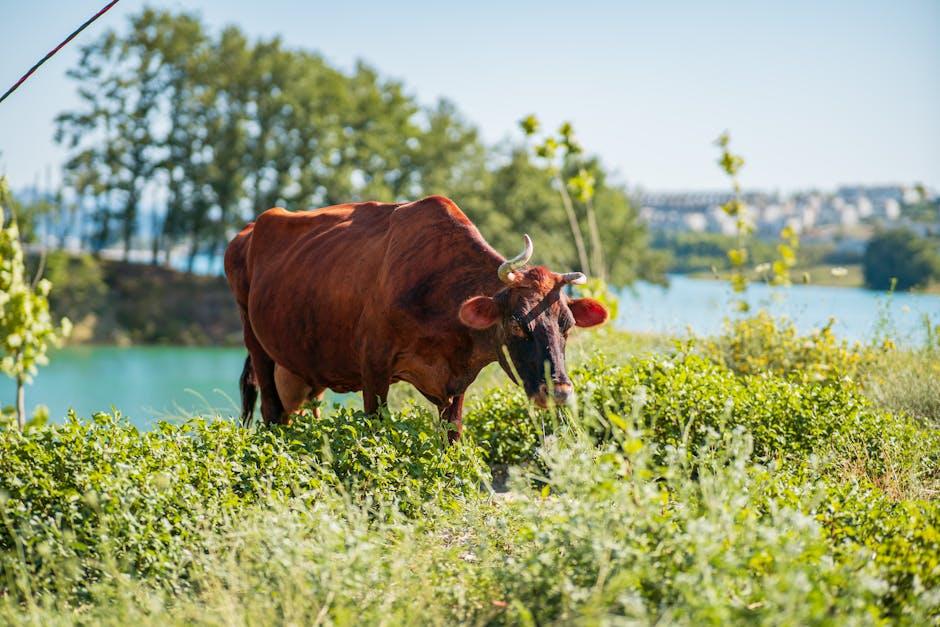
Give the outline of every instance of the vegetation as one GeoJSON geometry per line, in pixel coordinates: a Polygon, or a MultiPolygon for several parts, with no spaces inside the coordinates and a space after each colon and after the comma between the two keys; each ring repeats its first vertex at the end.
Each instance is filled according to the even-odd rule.
{"type": "Polygon", "coordinates": [[[147,248],[155,265],[185,251],[190,271],[200,258],[216,263],[231,235],[259,213],[277,204],[295,210],[358,200],[404,201],[435,193],[453,197],[497,249],[514,250],[521,232],[534,236],[539,261],[559,268],[595,270],[571,233],[589,232],[597,273],[620,286],[642,277],[662,281],[662,264],[648,253],[647,234],[624,188],[613,181],[597,158],[578,151],[569,124],[558,131],[567,138],[563,162],[530,154],[526,145],[492,148],[483,145],[476,128],[448,101],[424,107],[398,82],[384,78],[361,62],[350,72],[340,71],[311,51],[287,49],[278,38],[251,41],[235,26],[214,34],[196,16],[145,9],[132,16],[127,31],[110,31],[82,48],[80,63],[69,72],[78,89],[81,105],[58,116],[56,138],[70,153],[64,172],[65,190],[43,203],[40,222],[57,242],[78,241],[92,254],[119,244],[127,260],[132,249],[147,248]]]}
{"type": "Polygon", "coordinates": [[[336,408],[317,420],[307,411],[290,427],[248,430],[227,421],[201,419],[141,434],[114,415],[0,433],[2,585],[0,616],[9,622],[106,623],[330,622],[531,623],[609,620],[615,616],[634,621],[804,623],[899,621],[920,625],[940,618],[940,505],[940,431],[918,415],[889,411],[869,397],[868,378],[879,360],[901,357],[895,348],[847,346],[824,331],[800,337],[788,325],[761,316],[729,328],[725,338],[679,345],[669,352],[629,357],[613,346],[638,346],[608,330],[588,358],[571,371],[581,398],[577,412],[533,411],[516,388],[499,388],[478,396],[468,411],[464,441],[449,449],[437,419],[416,405],[374,417],[336,408]],[[491,493],[486,465],[509,468],[508,493],[491,493]],[[789,360],[782,348],[810,344],[789,360]]]}
{"type": "MultiPolygon", "coordinates": [[[[748,280],[747,266],[751,258],[750,249],[753,245],[754,226],[748,214],[747,207],[741,199],[741,187],[738,176],[745,163],[743,157],[732,152],[730,148],[730,135],[726,130],[715,142],[722,153],[717,163],[731,181],[733,197],[720,208],[728,215],[735,219],[735,236],[734,247],[727,249],[727,257],[730,267],[729,283],[734,293],[741,294],[746,291],[748,280]]],[[[791,269],[796,265],[796,252],[799,246],[799,234],[790,226],[786,226],[780,231],[779,242],[776,246],[776,257],[768,263],[758,265],[753,269],[773,285],[791,285],[791,269]]],[[[749,303],[742,297],[735,304],[739,311],[749,311],[749,303]]]]}
{"type": "Polygon", "coordinates": [[[5,178],[0,177],[0,373],[13,378],[16,384],[16,420],[20,431],[24,428],[26,419],[25,404],[25,385],[29,383],[39,367],[47,363],[46,355],[50,345],[57,345],[62,337],[68,335],[70,327],[69,319],[64,319],[57,326],[49,313],[48,295],[52,284],[38,274],[33,281],[28,280],[15,215],[7,219],[3,208],[8,194],[5,178]]]}
{"type": "Polygon", "coordinates": [[[875,360],[878,351],[857,342],[852,345],[836,337],[832,330],[835,320],[831,319],[826,325],[802,336],[790,320],[776,318],[763,309],[752,316],[725,322],[725,332],[718,337],[703,342],[703,352],[713,360],[742,375],[757,375],[765,371],[784,376],[797,376],[805,380],[835,382],[854,380],[875,360]]]}
{"type": "Polygon", "coordinates": [[[936,251],[936,246],[930,239],[922,237],[907,229],[896,229],[876,233],[868,243],[863,258],[863,269],[866,285],[873,289],[907,289],[926,286],[931,280],[940,280],[940,253],[936,251]]]}
{"type": "MultiPolygon", "coordinates": [[[[140,432],[115,412],[52,424],[18,415],[18,429],[0,427],[0,622],[15,624],[362,624],[539,624],[598,623],[925,624],[940,621],[940,340],[940,329],[926,319],[927,343],[902,352],[881,335],[867,344],[841,342],[828,325],[804,336],[791,323],[763,312],[729,322],[719,337],[673,343],[606,330],[571,344],[571,375],[580,401],[572,407],[535,410],[520,389],[503,384],[469,396],[464,439],[452,447],[437,416],[416,401],[396,398],[401,411],[302,410],[289,426],[246,428],[217,416],[140,432]]],[[[583,291],[609,300],[606,283],[661,278],[663,256],[647,251],[647,237],[623,188],[611,184],[598,159],[584,155],[569,124],[496,158],[450,104],[421,107],[402,88],[362,64],[343,74],[309,52],[284,49],[278,39],[250,42],[235,27],[209,34],[195,16],[145,10],[132,17],[129,33],[110,32],[84,49],[74,76],[84,104],[59,118],[59,139],[69,147],[68,188],[56,201],[30,207],[29,233],[81,238],[90,254],[49,256],[38,263],[62,287],[50,296],[48,281],[29,282],[15,222],[0,230],[0,365],[22,385],[59,334],[48,309],[73,311],[86,338],[156,342],[227,338],[229,297],[220,278],[187,276],[156,266],[182,245],[192,268],[199,255],[217,258],[232,228],[274,203],[302,207],[360,198],[402,199],[443,191],[455,197],[496,246],[509,249],[521,230],[544,242],[542,261],[595,274],[583,291]],[[148,232],[153,267],[103,261],[94,254],[118,242],[127,256],[148,232]],[[174,312],[155,324],[154,310],[174,312]]],[[[672,241],[698,264],[720,252],[735,292],[743,292],[754,271],[773,285],[788,285],[800,240],[787,228],[772,246],[753,240],[737,177],[743,163],[722,134],[720,163],[736,193],[724,209],[738,224],[732,242],[710,237],[672,241]]],[[[536,117],[520,122],[527,138],[540,134],[536,117]]],[[[893,254],[896,238],[872,254],[893,254]]]]}
{"type": "MultiPolygon", "coordinates": [[[[732,268],[726,252],[735,246],[735,237],[718,233],[704,232],[655,232],[650,240],[652,248],[668,257],[667,270],[672,273],[702,275],[727,274],[732,268]]],[[[861,261],[861,256],[839,252],[834,244],[817,242],[802,242],[793,272],[825,270],[828,274],[833,266],[844,267],[856,267],[861,261]]],[[[777,254],[776,245],[780,243],[756,237],[749,242],[749,258],[755,266],[770,267],[777,254]]],[[[751,272],[750,280],[760,280],[766,277],[766,273],[751,272]]],[[[828,277],[818,276],[810,280],[815,284],[828,277]]]]}
{"type": "MultiPolygon", "coordinates": [[[[75,322],[68,343],[191,345],[240,345],[243,339],[241,323],[229,289],[224,277],[191,274],[160,266],[99,259],[88,253],[75,255],[59,250],[46,253],[44,275],[56,287],[49,295],[49,306],[53,317],[66,317],[75,322]]],[[[38,255],[27,259],[27,268],[35,273],[42,261],[38,255]]]]}

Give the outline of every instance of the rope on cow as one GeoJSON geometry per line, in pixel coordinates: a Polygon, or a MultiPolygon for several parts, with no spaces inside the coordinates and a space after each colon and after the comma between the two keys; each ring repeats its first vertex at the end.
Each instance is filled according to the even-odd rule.
{"type": "Polygon", "coordinates": [[[119,0],[112,0],[94,15],[86,21],[57,46],[43,57],[41,60],[34,65],[11,87],[0,97],[0,104],[17,89],[42,65],[66,45],[87,27],[103,15],[110,9],[117,4],[119,0]]]}

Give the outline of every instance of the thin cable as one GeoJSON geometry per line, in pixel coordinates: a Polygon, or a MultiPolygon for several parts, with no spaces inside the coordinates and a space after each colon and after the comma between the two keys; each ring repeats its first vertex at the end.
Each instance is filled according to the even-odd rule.
{"type": "Polygon", "coordinates": [[[63,41],[46,55],[27,72],[10,88],[0,97],[0,104],[17,89],[21,85],[43,64],[73,39],[88,26],[117,4],[119,0],[113,0],[110,2],[73,32],[63,41]]]}

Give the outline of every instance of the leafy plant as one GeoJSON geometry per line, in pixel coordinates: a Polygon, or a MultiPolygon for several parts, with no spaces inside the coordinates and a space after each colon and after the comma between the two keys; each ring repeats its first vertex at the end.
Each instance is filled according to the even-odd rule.
{"type": "Polygon", "coordinates": [[[20,430],[24,428],[26,420],[25,397],[24,386],[30,383],[38,368],[47,363],[47,352],[50,345],[58,345],[61,339],[69,334],[71,325],[66,317],[56,326],[49,313],[48,297],[52,284],[44,278],[30,282],[27,278],[18,228],[14,216],[5,224],[6,218],[3,207],[9,195],[5,179],[0,177],[0,372],[14,379],[16,384],[16,409],[17,423],[20,430]]]}
{"type": "Polygon", "coordinates": [[[827,324],[807,334],[801,334],[791,320],[776,318],[764,309],[751,316],[726,322],[723,333],[716,338],[702,340],[701,347],[706,356],[740,374],[757,374],[768,372],[784,376],[793,376],[812,381],[840,382],[844,379],[857,380],[861,370],[873,362],[877,355],[875,349],[863,347],[860,343],[851,344],[836,337],[833,331],[835,320],[831,319],[827,324]]]}
{"type": "MultiPolygon", "coordinates": [[[[718,163],[732,183],[733,197],[721,207],[725,214],[734,219],[735,231],[735,246],[727,251],[728,260],[732,270],[730,281],[733,292],[742,294],[746,291],[748,280],[746,269],[750,261],[749,249],[754,245],[752,238],[754,227],[748,215],[747,207],[741,198],[741,187],[738,176],[745,163],[743,157],[732,152],[730,148],[730,134],[725,130],[715,142],[721,153],[718,163]]],[[[757,271],[764,272],[771,270],[770,283],[774,285],[790,285],[790,272],[797,262],[796,253],[799,247],[799,235],[793,227],[788,225],[780,231],[780,241],[776,246],[777,258],[770,263],[757,265],[757,271]]],[[[747,312],[750,308],[749,303],[742,297],[735,304],[738,311],[747,312]]]]}
{"type": "MultiPolygon", "coordinates": [[[[559,194],[568,219],[570,231],[577,250],[580,267],[588,274],[606,281],[606,267],[602,242],[593,203],[596,179],[589,171],[582,167],[572,176],[565,177],[573,158],[583,152],[583,148],[575,137],[572,125],[565,121],[559,128],[557,135],[548,135],[534,147],[534,154],[543,161],[548,172],[552,178],[559,194]],[[591,242],[591,251],[589,256],[571,194],[584,205],[591,242]]],[[[540,131],[540,123],[533,113],[520,120],[520,126],[526,136],[531,138],[540,131]]]]}
{"type": "Polygon", "coordinates": [[[66,424],[34,429],[24,433],[0,431],[1,494],[0,573],[32,579],[31,587],[55,589],[68,594],[86,594],[110,563],[120,572],[134,572],[154,583],[175,588],[184,584],[207,535],[223,529],[249,505],[285,503],[294,498],[315,498],[324,490],[345,493],[353,501],[381,511],[384,505],[415,514],[428,499],[443,504],[478,490],[484,476],[478,453],[470,443],[448,448],[442,430],[426,411],[371,416],[343,409],[317,421],[311,412],[303,412],[290,427],[246,431],[230,422],[195,419],[179,426],[162,423],[153,431],[142,433],[119,417],[101,413],[84,423],[71,414],[66,424]],[[52,557],[70,564],[66,570],[48,568],[52,557]]]}
{"type": "MultiPolygon", "coordinates": [[[[802,357],[834,365],[823,378],[805,376],[791,363],[739,373],[706,355],[691,341],[666,354],[630,357],[606,351],[571,372],[581,401],[576,411],[534,412],[516,387],[487,392],[469,406],[462,443],[449,448],[438,418],[420,407],[370,416],[336,407],[319,419],[304,410],[291,426],[252,431],[225,421],[196,420],[140,433],[115,416],[0,433],[0,620],[11,623],[318,623],[542,624],[610,622],[825,624],[830,622],[930,624],[940,618],[940,506],[940,434],[917,418],[880,410],[858,385],[836,376],[859,365],[839,362],[845,345],[825,343],[802,357]],[[512,464],[506,494],[492,495],[481,472],[484,464],[512,464]]],[[[769,336],[784,345],[801,340],[776,326],[769,336]]]]}
{"type": "MultiPolygon", "coordinates": [[[[735,220],[735,247],[728,250],[727,255],[732,271],[730,282],[732,289],[735,293],[743,293],[747,286],[747,276],[745,272],[745,267],[748,262],[748,250],[746,246],[747,237],[753,232],[753,225],[748,219],[746,206],[741,199],[741,187],[738,178],[738,173],[744,165],[744,159],[739,155],[732,153],[730,149],[730,135],[726,130],[715,142],[722,152],[718,164],[731,181],[733,192],[733,197],[721,207],[722,211],[735,220]]],[[[741,311],[747,311],[750,305],[742,297],[736,304],[737,309],[741,311]]]]}
{"type": "Polygon", "coordinates": [[[930,240],[919,236],[912,231],[905,229],[895,229],[877,233],[868,241],[863,257],[863,271],[866,285],[872,289],[891,290],[895,288],[903,290],[927,285],[932,279],[940,278],[940,258],[930,240]]]}

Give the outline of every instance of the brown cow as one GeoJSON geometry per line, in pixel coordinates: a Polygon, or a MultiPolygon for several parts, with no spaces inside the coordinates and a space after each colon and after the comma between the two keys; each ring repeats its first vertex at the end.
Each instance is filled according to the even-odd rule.
{"type": "Polygon", "coordinates": [[[509,376],[515,380],[502,347],[506,350],[528,396],[540,406],[569,400],[573,390],[565,368],[564,348],[571,327],[603,324],[608,315],[601,303],[589,298],[569,299],[563,289],[567,284],[584,282],[583,273],[556,274],[543,267],[524,267],[532,253],[531,241],[525,236],[526,251],[508,262],[486,243],[476,228],[451,200],[436,195],[407,204],[353,203],[293,214],[277,207],[267,211],[234,238],[225,253],[225,272],[240,309],[250,362],[242,376],[244,418],[250,419],[255,398],[245,387],[252,377],[260,389],[262,415],[266,423],[284,422],[304,398],[320,396],[326,388],[339,392],[362,391],[365,411],[374,412],[385,401],[392,382],[407,381],[439,408],[442,417],[452,423],[451,442],[460,436],[463,393],[485,365],[498,360],[509,376]]]}

